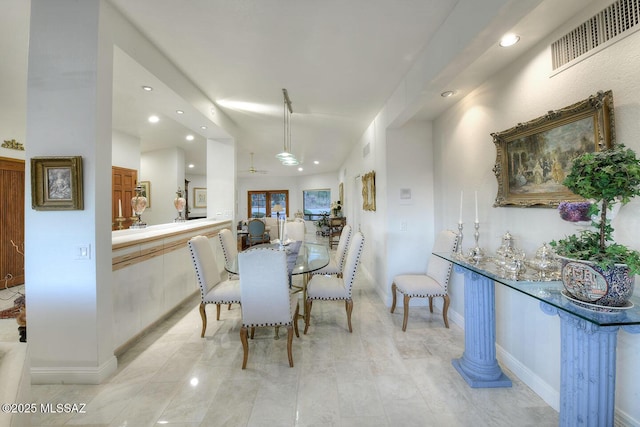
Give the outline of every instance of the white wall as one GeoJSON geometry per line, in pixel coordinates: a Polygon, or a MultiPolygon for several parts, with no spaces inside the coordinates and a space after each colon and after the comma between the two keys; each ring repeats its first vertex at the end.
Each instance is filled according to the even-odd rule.
{"type": "Polygon", "coordinates": [[[140,149],[141,143],[139,138],[116,130],[112,130],[112,166],[116,166],[136,170],[140,174],[140,160],[141,154],[140,149]]]}
{"type": "MultiPolygon", "coordinates": [[[[599,1],[579,16],[467,96],[435,120],[433,127],[434,134],[436,174],[436,228],[448,227],[457,217],[460,189],[465,190],[465,248],[471,247],[471,224],[473,220],[473,191],[478,190],[480,225],[480,245],[492,252],[499,246],[501,235],[509,230],[516,239],[516,245],[531,255],[542,243],[576,232],[572,226],[561,220],[555,209],[533,208],[493,207],[497,191],[497,182],[492,170],[496,160],[496,152],[490,133],[505,130],[520,122],[525,122],[588,97],[600,90],[613,90],[617,140],[640,153],[640,128],[639,117],[640,83],[636,77],[640,64],[640,33],[633,34],[556,75],[551,75],[551,61],[549,43],[608,5],[610,1],[599,1]]],[[[497,341],[504,362],[557,409],[558,405],[560,347],[558,318],[542,314],[536,302],[502,286],[496,288],[497,341]]],[[[636,403],[640,390],[640,378],[632,356],[640,351],[640,336],[620,331],[616,402],[617,409],[640,423],[640,409],[636,403]]],[[[619,239],[640,250],[640,200],[635,199],[630,205],[623,207],[614,223],[619,239]]],[[[463,277],[455,274],[451,286],[452,310],[461,317],[463,313],[463,277]]]]}

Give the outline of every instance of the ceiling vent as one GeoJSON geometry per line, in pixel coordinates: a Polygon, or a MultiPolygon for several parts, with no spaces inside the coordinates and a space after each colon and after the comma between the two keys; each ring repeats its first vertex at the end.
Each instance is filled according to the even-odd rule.
{"type": "Polygon", "coordinates": [[[564,36],[554,42],[551,46],[553,71],[557,69],[603,44],[613,39],[619,39],[631,33],[639,28],[640,18],[640,0],[618,0],[564,36]]]}

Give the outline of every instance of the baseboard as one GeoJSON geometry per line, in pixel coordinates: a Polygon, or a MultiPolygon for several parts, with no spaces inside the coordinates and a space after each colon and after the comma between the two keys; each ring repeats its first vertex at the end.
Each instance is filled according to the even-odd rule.
{"type": "Polygon", "coordinates": [[[115,372],[117,368],[117,358],[113,356],[103,364],[94,368],[82,367],[31,367],[31,384],[100,384],[115,372]]]}

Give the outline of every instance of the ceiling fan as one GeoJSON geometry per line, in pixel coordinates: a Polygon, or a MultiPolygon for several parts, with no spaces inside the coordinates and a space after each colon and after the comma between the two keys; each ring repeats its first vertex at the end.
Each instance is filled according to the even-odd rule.
{"type": "Polygon", "coordinates": [[[249,169],[247,170],[239,171],[244,173],[259,174],[265,174],[269,171],[264,170],[260,170],[255,168],[254,165],[253,160],[254,152],[250,153],[251,159],[251,165],[249,169]]]}

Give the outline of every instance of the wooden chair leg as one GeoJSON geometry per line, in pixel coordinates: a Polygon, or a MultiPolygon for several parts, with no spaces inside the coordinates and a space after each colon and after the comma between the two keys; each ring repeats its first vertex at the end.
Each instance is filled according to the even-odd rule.
{"type": "Polygon", "coordinates": [[[250,336],[250,338],[253,340],[254,339],[255,327],[251,327],[250,336]]]}
{"type": "Polygon", "coordinates": [[[310,322],[310,314],[312,306],[312,300],[307,299],[305,306],[305,328],[303,333],[306,334],[308,330],[310,322]]]}
{"type": "Polygon", "coordinates": [[[393,314],[396,306],[396,291],[397,287],[395,283],[393,283],[391,288],[392,292],[392,303],[390,311],[393,314]]]}
{"type": "Polygon", "coordinates": [[[345,305],[347,316],[349,332],[350,332],[351,334],[352,330],[351,316],[353,308],[353,303],[352,299],[349,299],[345,301],[345,305]]]}
{"type": "Polygon", "coordinates": [[[288,325],[287,328],[288,333],[287,336],[287,349],[290,368],[294,366],[292,352],[292,343],[294,331],[293,329],[295,329],[290,325],[288,325]]]}
{"type": "Polygon", "coordinates": [[[409,306],[410,298],[408,295],[404,295],[404,307],[403,324],[402,328],[403,332],[405,332],[407,327],[409,311],[409,306]]]}
{"type": "Polygon", "coordinates": [[[444,301],[443,306],[443,317],[446,328],[449,328],[448,317],[447,315],[449,306],[450,304],[450,300],[448,295],[444,295],[443,297],[444,301]]]}
{"type": "Polygon", "coordinates": [[[296,337],[300,338],[299,333],[298,321],[299,315],[299,304],[297,304],[296,307],[294,315],[293,320],[294,329],[296,337]]]}
{"type": "Polygon", "coordinates": [[[201,303],[199,307],[199,309],[202,321],[202,327],[201,338],[205,337],[204,336],[207,324],[207,318],[205,308],[205,304],[201,303]]]}
{"type": "Polygon", "coordinates": [[[232,310],[231,309],[232,304],[230,302],[228,305],[228,310],[232,310]]]}
{"type": "Polygon", "coordinates": [[[219,321],[220,317],[220,309],[221,305],[220,304],[216,304],[216,320],[219,321]]]}
{"type": "Polygon", "coordinates": [[[246,367],[247,362],[248,358],[248,348],[247,331],[247,327],[243,326],[240,331],[240,336],[243,348],[243,358],[242,369],[245,369],[246,367]]]}
{"type": "Polygon", "coordinates": [[[430,313],[433,313],[433,297],[429,297],[429,307],[430,313]]]}

